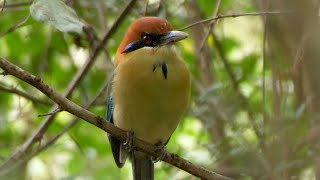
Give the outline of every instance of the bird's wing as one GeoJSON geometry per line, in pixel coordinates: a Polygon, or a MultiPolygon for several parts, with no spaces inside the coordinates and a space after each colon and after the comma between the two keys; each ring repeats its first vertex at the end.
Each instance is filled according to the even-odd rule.
{"type": "MultiPolygon", "coordinates": [[[[113,156],[116,163],[119,168],[123,167],[124,163],[122,162],[120,162],[120,157],[121,141],[113,137],[112,135],[108,134],[108,138],[111,146],[113,156]]],[[[113,112],[114,108],[113,99],[111,90],[112,84],[110,83],[107,91],[108,91],[107,109],[106,116],[107,120],[111,123],[114,124],[113,116],[113,112]]]]}

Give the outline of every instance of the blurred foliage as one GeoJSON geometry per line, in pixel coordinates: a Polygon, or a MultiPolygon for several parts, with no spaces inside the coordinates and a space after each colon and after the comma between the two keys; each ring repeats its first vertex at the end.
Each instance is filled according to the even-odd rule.
{"type": "MultiPolygon", "coordinates": [[[[259,17],[243,17],[220,19],[207,39],[208,53],[212,56],[210,70],[214,80],[210,85],[204,85],[201,78],[202,70],[196,54],[200,49],[193,44],[201,40],[192,36],[179,44],[180,51],[188,66],[193,78],[192,101],[188,110],[167,146],[168,151],[175,153],[197,164],[205,166],[225,175],[239,179],[262,179],[267,177],[263,174],[272,172],[280,176],[285,172],[291,172],[293,177],[309,179],[313,174],[311,163],[312,156],[318,152],[319,147],[307,147],[296,149],[310,126],[313,117],[304,113],[306,104],[296,105],[295,93],[290,79],[281,81],[282,94],[283,100],[276,105],[274,72],[269,63],[263,68],[263,20],[259,17]],[[222,134],[211,130],[220,125],[222,134]],[[275,106],[280,106],[280,113],[275,113],[275,106]]],[[[72,35],[62,33],[52,27],[39,23],[30,17],[22,26],[9,33],[2,34],[13,25],[22,21],[29,13],[30,4],[6,9],[0,13],[0,56],[41,78],[62,94],[77,71],[84,63],[89,53],[86,41],[83,48],[76,45],[72,35]]],[[[115,165],[105,132],[81,120],[48,149],[27,162],[25,178],[30,179],[127,179],[132,176],[129,162],[120,171],[115,165]]],[[[150,10],[150,14],[159,14],[169,20],[176,30],[191,23],[194,15],[188,11],[187,7],[192,2],[198,6],[201,19],[211,18],[215,8],[216,0],[164,0],[160,12],[152,12],[153,6],[159,7],[159,1],[151,0],[146,8],[146,1],[140,1],[106,45],[107,53],[101,53],[93,66],[74,92],[71,100],[83,106],[93,98],[110,73],[107,58],[113,59],[117,48],[130,22],[150,10]]],[[[34,131],[44,118],[36,116],[50,111],[50,105],[33,102],[16,94],[0,90],[0,163],[4,162],[34,131]]],[[[127,1],[123,0],[79,0],[73,1],[72,6],[82,20],[91,25],[100,38],[116,19],[127,1]]],[[[226,14],[257,11],[254,3],[250,0],[235,1],[223,0],[219,9],[219,14],[226,14]]],[[[187,173],[165,163],[156,163],[155,179],[196,179],[187,173]]],[[[19,89],[41,100],[51,102],[48,98],[29,85],[9,76],[0,76],[0,86],[19,89]]],[[[60,131],[73,117],[64,111],[57,116],[42,140],[45,141],[60,131]]],[[[101,116],[105,117],[105,97],[101,97],[98,103],[89,110],[101,116]]],[[[206,25],[196,25],[207,31],[206,25]]],[[[280,50],[274,56],[283,56],[280,50]]],[[[22,2],[17,0],[13,0],[6,3],[22,2]]],[[[192,27],[187,32],[192,33],[192,27]]],[[[285,63],[283,69],[288,69],[285,63]]]]}

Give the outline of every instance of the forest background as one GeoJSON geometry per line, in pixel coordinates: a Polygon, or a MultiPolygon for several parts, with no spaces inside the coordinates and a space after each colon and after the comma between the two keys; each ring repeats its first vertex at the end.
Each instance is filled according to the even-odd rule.
{"type": "MultiPolygon", "coordinates": [[[[319,113],[320,101],[320,50],[319,0],[304,2],[297,0],[243,0],[239,1],[225,0],[92,0],[67,0],[55,7],[47,1],[46,7],[54,7],[48,15],[49,19],[40,19],[34,14],[46,8],[34,7],[30,17],[30,8],[32,1],[2,0],[0,4],[0,60],[9,62],[38,77],[55,90],[77,104],[88,109],[94,114],[104,118],[106,109],[106,99],[105,88],[112,72],[115,52],[129,24],[138,17],[148,15],[164,17],[173,25],[174,29],[182,29],[189,34],[189,38],[178,43],[178,47],[192,75],[192,90],[190,106],[167,146],[168,152],[174,153],[198,166],[202,166],[223,176],[235,179],[320,179],[319,139],[320,135],[319,113]],[[71,17],[72,23],[65,24],[56,21],[63,17],[71,17]],[[72,28],[85,24],[85,32],[76,30],[72,28]]],[[[105,132],[61,109],[45,95],[31,85],[13,76],[5,70],[0,62],[0,114],[0,178],[30,179],[128,179],[131,175],[131,168],[128,162],[122,171],[116,168],[105,132]]],[[[156,166],[155,179],[195,179],[195,177],[183,170],[164,162],[158,162],[156,166]]],[[[35,0],[33,3],[39,2],[47,0],[35,0]]]]}

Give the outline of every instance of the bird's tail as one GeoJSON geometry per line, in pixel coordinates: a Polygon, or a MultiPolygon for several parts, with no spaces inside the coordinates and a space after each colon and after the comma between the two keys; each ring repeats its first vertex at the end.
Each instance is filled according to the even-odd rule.
{"type": "Polygon", "coordinates": [[[133,176],[133,180],[153,180],[154,178],[154,166],[150,156],[147,155],[142,152],[136,151],[133,152],[132,161],[132,166],[133,176]]]}

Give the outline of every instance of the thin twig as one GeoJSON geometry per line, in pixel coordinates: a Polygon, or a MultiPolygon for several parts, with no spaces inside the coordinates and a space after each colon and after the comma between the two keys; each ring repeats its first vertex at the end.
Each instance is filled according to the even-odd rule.
{"type": "MultiPolygon", "coordinates": [[[[209,28],[206,34],[202,40],[201,44],[200,42],[200,47],[199,52],[202,52],[203,49],[205,44],[206,43],[209,36],[210,35],[216,21],[216,20],[212,21],[211,20],[209,28]]],[[[213,13],[212,18],[217,17],[220,7],[221,3],[221,0],[218,0],[216,4],[215,9],[213,13]]]]}
{"type": "Polygon", "coordinates": [[[149,0],[145,0],[145,4],[143,12],[144,12],[143,16],[147,16],[146,15],[148,11],[149,0]]]}
{"type": "Polygon", "coordinates": [[[57,108],[57,109],[51,112],[43,114],[39,114],[38,117],[41,117],[54,115],[59,112],[62,112],[64,110],[60,108],[57,108]]]}
{"type": "MultiPolygon", "coordinates": [[[[0,57],[0,67],[7,72],[12,75],[31,85],[36,88],[47,96],[51,99],[63,109],[68,112],[107,132],[116,138],[123,142],[127,139],[127,132],[115,126],[111,123],[74,103],[63,96],[59,94],[52,88],[41,80],[41,78],[33,76],[33,75],[14,65],[8,61],[0,57]]],[[[163,157],[163,161],[167,162],[196,176],[205,179],[216,179],[231,180],[229,178],[206,169],[200,166],[197,166],[186,160],[174,154],[164,151],[158,151],[159,147],[134,137],[133,140],[133,144],[136,149],[141,151],[151,156],[157,157],[163,157]]],[[[9,167],[5,166],[0,168],[0,172],[5,171],[9,167]]]]}
{"type": "Polygon", "coordinates": [[[1,33],[0,34],[0,38],[1,38],[5,35],[17,29],[23,25],[25,23],[26,23],[30,16],[30,14],[28,15],[23,18],[17,23],[12,25],[5,31],[1,33]]]}
{"type": "MultiPolygon", "coordinates": [[[[267,116],[266,111],[266,44],[268,30],[267,27],[268,23],[268,19],[267,15],[264,19],[264,26],[263,39],[262,56],[263,60],[262,64],[263,68],[262,73],[262,107],[263,123],[267,122],[266,121],[267,116]]],[[[264,141],[263,134],[264,133],[260,132],[261,135],[260,140],[262,147],[264,146],[264,141]]]]}
{"type": "Polygon", "coordinates": [[[31,95],[30,94],[18,89],[13,87],[11,88],[5,87],[4,85],[0,84],[0,91],[2,91],[12,93],[22,97],[31,101],[36,104],[52,105],[52,103],[50,103],[50,102],[39,99],[38,99],[35,97],[31,95]]]}
{"type": "Polygon", "coordinates": [[[233,18],[245,16],[258,16],[275,15],[283,15],[292,13],[292,11],[271,11],[269,12],[254,12],[248,13],[234,14],[222,15],[218,15],[215,17],[198,21],[190,24],[186,26],[179,29],[180,30],[185,30],[197,25],[201,24],[210,23],[219,19],[228,18],[233,18]]]}
{"type": "MultiPolygon", "coordinates": [[[[263,135],[260,131],[259,128],[255,122],[254,113],[254,112],[250,104],[248,99],[241,91],[239,87],[239,82],[236,77],[236,75],[233,70],[225,54],[224,50],[222,46],[222,42],[218,39],[214,33],[213,32],[215,39],[215,43],[214,43],[218,53],[226,71],[226,72],[230,79],[231,80],[234,91],[236,91],[238,95],[241,102],[241,104],[243,107],[243,109],[246,109],[248,113],[248,116],[250,120],[251,123],[252,121],[252,126],[257,138],[258,136],[260,141],[263,137],[263,135]]],[[[260,143],[260,145],[262,144],[264,143],[260,143]]]]}
{"type": "Polygon", "coordinates": [[[214,39],[215,39],[214,43],[220,60],[222,61],[224,68],[232,83],[233,89],[238,92],[240,93],[241,92],[239,88],[239,82],[236,77],[236,75],[231,66],[228,59],[227,60],[226,53],[224,51],[221,40],[219,39],[215,33],[213,33],[214,39]]]}
{"type": "MultiPolygon", "coordinates": [[[[92,65],[98,55],[99,52],[103,49],[104,45],[109,38],[114,34],[115,30],[119,27],[120,23],[124,20],[124,18],[130,11],[137,0],[131,0],[125,7],[123,11],[121,12],[119,16],[115,21],[112,26],[107,32],[104,36],[102,40],[97,43],[93,43],[98,45],[96,45],[92,46],[93,50],[91,54],[86,62],[83,66],[77,73],[71,81],[68,86],[63,96],[67,98],[70,97],[73,91],[82,79],[92,65]]],[[[34,143],[41,139],[43,135],[51,124],[55,116],[54,114],[48,117],[42,121],[42,122],[35,132],[30,136],[18,150],[9,157],[7,161],[2,164],[1,167],[6,166],[6,164],[9,164],[16,159],[18,159],[30,149],[34,143]]],[[[56,105],[51,108],[51,111],[53,111],[59,107],[56,105]]]]}
{"type": "MultiPolygon", "coordinates": [[[[64,134],[71,128],[77,124],[78,121],[79,123],[79,118],[75,116],[61,131],[52,137],[47,141],[44,143],[37,149],[24,157],[23,159],[16,162],[10,164],[10,168],[5,172],[2,173],[8,173],[15,170],[17,168],[21,165],[24,164],[32,158],[40,153],[45,150],[53,144],[64,134]]],[[[109,85],[112,76],[109,76],[109,77],[104,83],[101,87],[99,91],[97,92],[95,97],[83,108],[88,109],[93,105],[94,105],[96,100],[105,92],[109,85]]],[[[0,178],[1,176],[1,171],[0,173],[0,178]]],[[[0,169],[2,168],[1,166],[0,169]]]]}

